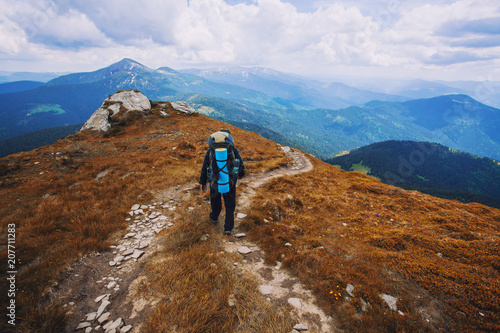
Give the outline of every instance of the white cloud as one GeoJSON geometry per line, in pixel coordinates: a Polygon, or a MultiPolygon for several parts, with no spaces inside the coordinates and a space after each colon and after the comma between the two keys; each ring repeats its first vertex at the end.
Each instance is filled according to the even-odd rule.
{"type": "Polygon", "coordinates": [[[255,65],[274,67],[280,70],[334,75],[358,70],[388,72],[387,68],[396,68],[399,73],[414,71],[419,74],[426,70],[455,66],[457,70],[463,70],[462,62],[481,62],[481,70],[487,70],[485,63],[494,64],[494,60],[489,60],[499,49],[490,43],[481,43],[481,35],[467,40],[449,33],[445,36],[436,32],[448,22],[456,20],[479,20],[498,15],[496,0],[450,0],[405,2],[396,0],[378,1],[356,0],[347,2],[333,1],[310,1],[306,7],[297,0],[267,0],[245,1],[197,0],[184,1],[178,0],[150,0],[143,2],[132,0],[30,0],[26,1],[0,0],[0,6],[7,9],[0,16],[0,59],[11,59],[14,54],[21,60],[29,58],[53,65],[70,63],[68,59],[86,68],[93,64],[95,69],[128,56],[151,67],[169,66],[174,68],[228,64],[255,65]]]}

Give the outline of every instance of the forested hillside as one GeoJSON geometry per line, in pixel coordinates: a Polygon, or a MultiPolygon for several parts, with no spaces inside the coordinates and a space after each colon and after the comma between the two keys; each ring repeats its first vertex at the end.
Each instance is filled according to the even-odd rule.
{"type": "Polygon", "coordinates": [[[407,189],[416,190],[440,197],[458,200],[464,202],[478,202],[495,207],[500,207],[500,165],[498,161],[454,150],[436,143],[432,143],[408,141],[387,141],[366,146],[350,151],[348,154],[329,159],[328,163],[341,166],[343,170],[358,170],[378,178],[384,182],[407,189]]]}

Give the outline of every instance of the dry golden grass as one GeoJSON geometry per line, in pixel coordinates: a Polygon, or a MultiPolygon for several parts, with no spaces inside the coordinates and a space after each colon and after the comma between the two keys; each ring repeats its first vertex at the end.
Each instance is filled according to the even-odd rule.
{"type": "MultiPolygon", "coordinates": [[[[59,311],[54,311],[54,321],[60,321],[60,309],[57,304],[48,304],[44,292],[54,281],[58,281],[65,267],[88,252],[109,250],[111,236],[126,227],[124,219],[133,203],[149,203],[157,192],[182,184],[197,182],[207,146],[208,136],[222,127],[230,129],[250,172],[273,169],[286,163],[285,157],[275,144],[254,133],[247,132],[197,114],[189,116],[164,107],[160,103],[152,102],[153,109],[144,115],[132,112],[118,119],[110,134],[103,135],[91,132],[79,133],[60,140],[54,144],[28,152],[11,155],[0,160],[0,216],[3,230],[11,223],[16,224],[16,255],[19,260],[17,280],[16,313],[23,327],[31,327],[31,331],[44,331],[39,320],[45,316],[48,323],[52,320],[46,313],[32,310],[51,306],[59,311]],[[159,114],[162,109],[169,114],[165,118],[159,114]]],[[[2,279],[0,287],[2,294],[7,295],[7,280],[2,279]]],[[[2,245],[0,253],[4,259],[7,254],[7,248],[2,245]]],[[[8,329],[5,321],[1,321],[0,329],[8,329]]],[[[6,234],[1,234],[2,244],[6,244],[6,234]]],[[[2,307],[7,299],[2,298],[2,307]]]]}
{"type": "Polygon", "coordinates": [[[169,230],[164,242],[164,248],[156,254],[156,258],[150,262],[147,269],[148,281],[151,281],[148,290],[151,294],[162,298],[162,302],[156,308],[148,323],[147,332],[289,332],[295,323],[290,319],[288,306],[278,306],[266,301],[259,291],[255,282],[246,277],[235,276],[230,254],[222,252],[221,236],[215,234],[214,227],[207,223],[208,210],[201,209],[187,214],[182,221],[177,221],[177,225],[169,230]],[[208,235],[208,240],[202,240],[203,235],[208,235]]]}
{"type": "Polygon", "coordinates": [[[314,159],[314,170],[308,173],[274,180],[265,185],[253,202],[252,211],[242,226],[264,249],[270,263],[285,255],[283,263],[314,291],[326,311],[335,316],[346,331],[379,332],[413,332],[422,331],[491,332],[500,330],[500,283],[498,245],[500,238],[500,210],[476,204],[466,205],[392,187],[357,172],[346,172],[314,159]],[[381,292],[398,298],[397,307],[404,315],[391,311],[380,297],[381,292]],[[346,284],[355,285],[354,298],[346,298],[346,284]],[[293,243],[293,248],[284,247],[285,242],[293,243]]]}

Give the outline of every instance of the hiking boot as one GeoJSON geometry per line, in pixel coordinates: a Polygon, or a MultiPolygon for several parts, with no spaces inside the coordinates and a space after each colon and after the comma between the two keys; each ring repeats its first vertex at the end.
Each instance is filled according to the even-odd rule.
{"type": "Polygon", "coordinates": [[[225,232],[224,230],[224,236],[231,236],[231,231],[226,230],[225,232]]]}
{"type": "Polygon", "coordinates": [[[210,219],[213,224],[217,224],[218,222],[218,220],[213,220],[211,217],[210,219]]]}

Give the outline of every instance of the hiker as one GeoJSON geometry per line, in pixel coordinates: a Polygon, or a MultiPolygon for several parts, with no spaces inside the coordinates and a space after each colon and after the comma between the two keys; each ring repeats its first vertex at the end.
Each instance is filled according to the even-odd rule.
{"type": "Polygon", "coordinates": [[[202,168],[199,182],[201,186],[200,187],[203,192],[207,191],[207,183],[210,184],[210,194],[211,212],[209,216],[212,223],[217,224],[219,215],[222,209],[222,197],[224,198],[225,210],[226,214],[224,228],[224,235],[230,236],[234,225],[234,214],[236,203],[236,181],[245,176],[245,165],[238,151],[234,146],[234,141],[229,130],[223,129],[209,136],[209,147],[206,153],[202,168]]]}

